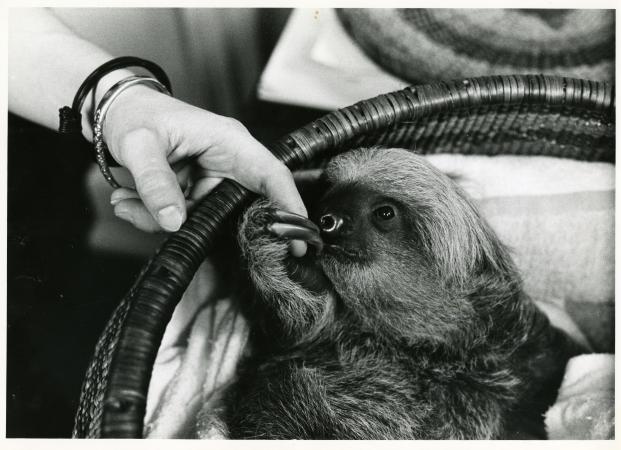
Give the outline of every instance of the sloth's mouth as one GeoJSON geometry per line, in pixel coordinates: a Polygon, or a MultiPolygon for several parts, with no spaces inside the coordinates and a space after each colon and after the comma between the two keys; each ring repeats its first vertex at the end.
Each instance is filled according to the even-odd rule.
{"type": "Polygon", "coordinates": [[[346,248],[340,245],[336,244],[325,244],[323,251],[324,253],[338,257],[345,257],[349,259],[360,260],[363,256],[362,252],[358,249],[346,248]]]}

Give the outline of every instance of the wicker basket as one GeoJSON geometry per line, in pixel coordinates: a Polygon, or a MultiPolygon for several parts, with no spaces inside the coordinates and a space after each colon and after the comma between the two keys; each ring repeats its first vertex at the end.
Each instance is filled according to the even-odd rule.
{"type": "MultiPolygon", "coordinates": [[[[610,84],[560,77],[536,75],[518,75],[475,78],[411,87],[364,101],[329,114],[291,133],[272,145],[271,150],[293,170],[353,147],[376,145],[408,148],[423,153],[438,153],[544,155],[594,161],[614,162],[614,93],[610,84]]],[[[239,184],[227,180],[201,202],[178,232],[172,235],[145,267],[133,287],[115,310],[98,343],[84,382],[73,437],[138,438],[142,436],[147,393],[154,361],[166,326],[176,306],[200,264],[212,250],[218,237],[253,196],[239,184]]]]}
{"type": "Polygon", "coordinates": [[[386,70],[411,83],[427,82],[433,80],[496,74],[545,73],[604,81],[614,81],[614,59],[615,19],[614,10],[589,10],[459,9],[343,9],[337,11],[341,21],[352,37],[371,58],[386,70]]]}

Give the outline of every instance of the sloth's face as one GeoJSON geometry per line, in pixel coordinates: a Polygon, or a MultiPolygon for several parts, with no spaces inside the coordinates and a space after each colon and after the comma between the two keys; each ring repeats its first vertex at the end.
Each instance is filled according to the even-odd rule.
{"type": "Polygon", "coordinates": [[[478,230],[476,216],[472,215],[451,185],[424,167],[414,176],[415,182],[402,183],[397,176],[391,187],[385,183],[375,187],[362,181],[341,182],[332,178],[322,198],[311,209],[311,220],[279,212],[277,224],[271,226],[272,233],[291,239],[303,239],[318,250],[302,259],[291,258],[291,277],[307,289],[320,292],[327,286],[335,291],[342,306],[359,318],[364,326],[387,335],[416,339],[422,336],[432,339],[460,333],[473,315],[472,306],[453,290],[450,267],[466,267],[467,272],[477,242],[466,234],[478,230]]]}
{"type": "Polygon", "coordinates": [[[420,214],[412,204],[408,207],[394,198],[360,184],[337,185],[328,190],[312,215],[314,222],[319,226],[324,248],[319,257],[322,269],[343,302],[372,329],[382,328],[384,333],[401,336],[422,335],[433,337],[455,326],[450,317],[466,317],[458,305],[447,305],[445,299],[434,261],[426,253],[421,239],[420,214]]]}
{"type": "Polygon", "coordinates": [[[326,283],[336,293],[341,305],[357,316],[371,329],[395,336],[413,338],[423,336],[433,339],[461,334],[476,315],[468,296],[488,277],[495,277],[497,272],[506,279],[505,255],[495,237],[456,184],[422,158],[400,149],[366,149],[347,153],[335,158],[324,172],[322,186],[326,193],[314,205],[310,204],[311,220],[280,214],[286,223],[276,224],[269,229],[275,234],[290,239],[304,239],[317,251],[297,260],[293,258],[292,278],[309,282],[302,285],[324,289],[326,283]],[[311,276],[320,272],[322,277],[311,276]]]}
{"type": "Polygon", "coordinates": [[[403,246],[405,242],[411,242],[412,231],[406,209],[401,203],[381,193],[357,184],[337,186],[327,191],[316,210],[312,215],[313,221],[319,226],[324,244],[325,257],[362,264],[380,259],[385,252],[403,246]]]}

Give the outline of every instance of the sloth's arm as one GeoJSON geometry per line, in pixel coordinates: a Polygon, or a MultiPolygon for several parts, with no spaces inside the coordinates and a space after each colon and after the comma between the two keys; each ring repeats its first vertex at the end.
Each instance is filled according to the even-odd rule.
{"type": "Polygon", "coordinates": [[[333,311],[334,297],[330,284],[315,261],[311,249],[303,259],[291,256],[288,249],[289,239],[303,238],[304,234],[288,233],[279,233],[284,217],[278,215],[270,204],[264,201],[258,201],[249,208],[242,220],[238,237],[242,254],[247,264],[249,276],[262,306],[280,321],[285,332],[299,336],[309,332],[330,318],[333,311]]]}

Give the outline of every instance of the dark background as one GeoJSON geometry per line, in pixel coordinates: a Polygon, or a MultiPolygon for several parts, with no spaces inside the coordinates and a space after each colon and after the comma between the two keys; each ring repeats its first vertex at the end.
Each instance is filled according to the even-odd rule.
{"type": "MultiPolygon", "coordinates": [[[[87,197],[85,175],[92,161],[92,148],[85,142],[69,142],[58,134],[9,113],[8,130],[8,203],[7,325],[7,437],[54,438],[70,437],[82,381],[97,339],[113,309],[127,291],[145,261],[141,258],[94,251],[88,248],[86,238],[95,218],[87,197]]],[[[240,119],[260,141],[267,143],[321,115],[320,111],[262,102],[250,97],[240,119]]],[[[266,31],[263,58],[265,64],[284,24],[266,31]]]]}

